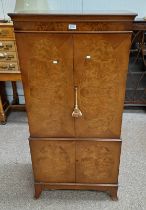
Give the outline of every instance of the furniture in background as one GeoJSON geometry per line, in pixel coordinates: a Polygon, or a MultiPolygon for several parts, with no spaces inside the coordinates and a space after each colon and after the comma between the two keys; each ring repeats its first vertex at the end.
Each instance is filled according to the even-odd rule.
{"type": "Polygon", "coordinates": [[[9,14],[14,22],[15,33],[16,37],[24,87],[30,133],[29,141],[34,175],[35,189],[35,197],[38,198],[43,190],[48,189],[85,189],[105,191],[109,192],[113,200],[117,200],[118,178],[121,148],[121,126],[125,92],[126,78],[127,73],[133,21],[136,15],[132,13],[98,14],[76,14],[72,15],[58,14],[16,14],[9,14]]]}
{"type": "Polygon", "coordinates": [[[133,31],[133,36],[131,49],[129,65],[129,69],[128,74],[126,91],[125,104],[126,108],[128,106],[146,106],[146,20],[140,19],[136,19],[134,22],[133,27],[134,33],[133,31]]]}
{"type": "Polygon", "coordinates": [[[16,45],[14,32],[13,25],[12,23],[0,23],[0,123],[5,125],[6,121],[6,117],[8,112],[12,109],[20,110],[24,110],[24,105],[20,105],[19,102],[19,97],[18,95],[16,81],[22,80],[21,79],[21,75],[19,67],[19,63],[18,61],[16,45]],[[13,95],[13,99],[12,103],[9,103],[6,93],[6,89],[5,84],[6,81],[11,81],[12,85],[13,95]]]}

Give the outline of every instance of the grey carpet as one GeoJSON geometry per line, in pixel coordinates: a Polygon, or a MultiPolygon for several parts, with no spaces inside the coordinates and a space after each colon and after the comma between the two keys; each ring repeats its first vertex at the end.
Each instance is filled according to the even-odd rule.
{"type": "Polygon", "coordinates": [[[29,134],[28,133],[27,119],[25,113],[12,113],[9,118],[6,126],[0,126],[0,210],[48,210],[95,210],[146,210],[146,113],[124,113],[123,121],[122,134],[123,143],[121,160],[119,181],[120,185],[119,190],[119,201],[115,202],[111,201],[108,195],[104,193],[93,191],[51,191],[43,192],[41,197],[38,201],[33,199],[33,182],[31,164],[29,152],[29,148],[27,139],[29,134]]]}

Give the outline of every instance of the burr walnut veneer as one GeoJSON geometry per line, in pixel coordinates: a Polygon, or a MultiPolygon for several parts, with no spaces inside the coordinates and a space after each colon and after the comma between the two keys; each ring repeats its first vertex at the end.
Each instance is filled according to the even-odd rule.
{"type": "Polygon", "coordinates": [[[104,191],[108,191],[113,199],[117,199],[119,164],[120,160],[121,142],[120,138],[123,107],[125,92],[125,86],[128,64],[132,25],[135,14],[122,13],[124,14],[76,14],[72,15],[56,14],[10,14],[14,24],[24,87],[30,132],[30,147],[35,185],[35,197],[38,198],[43,190],[48,189],[90,189],[104,191]]]}

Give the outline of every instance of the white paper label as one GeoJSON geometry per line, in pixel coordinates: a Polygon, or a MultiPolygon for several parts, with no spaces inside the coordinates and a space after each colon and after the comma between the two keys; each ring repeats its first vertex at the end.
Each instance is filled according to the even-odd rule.
{"type": "Polygon", "coordinates": [[[69,30],[76,30],[77,28],[76,24],[69,24],[68,27],[69,30]]]}

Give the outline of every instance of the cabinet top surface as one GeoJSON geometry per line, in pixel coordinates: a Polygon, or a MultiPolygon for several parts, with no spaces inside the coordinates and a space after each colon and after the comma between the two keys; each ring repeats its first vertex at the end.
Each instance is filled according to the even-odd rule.
{"type": "Polygon", "coordinates": [[[84,12],[77,11],[73,11],[69,12],[65,11],[60,11],[62,12],[57,11],[41,12],[42,11],[37,12],[33,11],[22,11],[24,12],[16,13],[9,13],[8,15],[15,21],[38,21],[38,19],[42,21],[50,21],[54,20],[61,21],[63,20],[72,21],[70,20],[75,21],[73,20],[80,21],[90,20],[99,21],[103,20],[110,21],[127,21],[134,20],[137,15],[138,14],[130,12],[122,11],[82,11],[84,12]]]}
{"type": "Polygon", "coordinates": [[[69,31],[68,24],[66,23],[75,23],[75,24],[79,23],[78,28],[77,26],[76,31],[118,31],[116,30],[123,31],[130,31],[132,27],[133,21],[136,17],[136,13],[125,12],[121,11],[93,11],[91,12],[89,11],[80,13],[76,11],[71,13],[67,13],[66,11],[61,13],[53,11],[52,11],[48,13],[30,13],[30,11],[26,13],[9,13],[9,15],[12,19],[13,22],[14,20],[14,26],[15,30],[34,31],[69,31]],[[58,25],[55,23],[60,23],[62,24],[58,25]],[[93,27],[90,26],[93,25],[97,25],[93,27]],[[50,24],[56,24],[57,25],[52,25],[50,24]],[[119,23],[120,25],[117,24],[119,23]]]}
{"type": "Polygon", "coordinates": [[[43,11],[39,10],[22,10],[22,11],[11,13],[9,14],[14,15],[22,15],[26,14],[31,15],[29,14],[33,15],[31,14],[38,15],[135,15],[136,17],[137,13],[129,11],[115,10],[93,10],[89,11],[91,10],[86,11],[74,10],[69,11],[65,10],[41,10],[43,11]]]}

